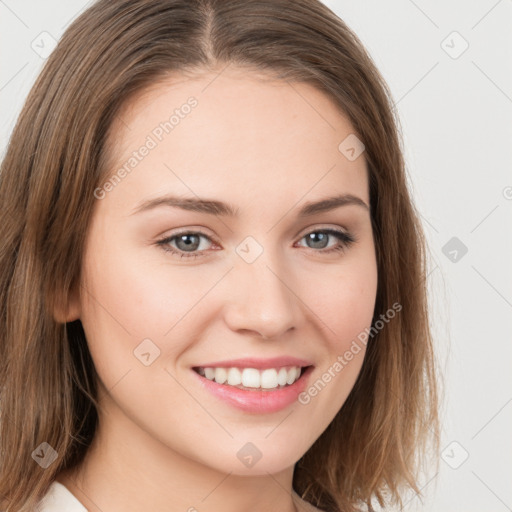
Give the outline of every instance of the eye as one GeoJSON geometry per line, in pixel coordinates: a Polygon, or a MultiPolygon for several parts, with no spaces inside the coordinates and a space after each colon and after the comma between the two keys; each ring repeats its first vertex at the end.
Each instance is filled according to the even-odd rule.
{"type": "MultiPolygon", "coordinates": [[[[157,241],[159,242],[155,243],[165,251],[182,258],[196,258],[204,255],[208,251],[204,247],[198,251],[201,246],[201,239],[207,240],[213,244],[212,238],[200,232],[185,231],[157,241]]],[[[358,240],[351,233],[333,229],[320,229],[310,232],[299,239],[301,240],[306,239],[309,249],[321,249],[316,251],[323,254],[346,250],[352,244],[358,240]],[[338,242],[328,249],[328,241],[333,238],[338,242]]]]}
{"type": "Polygon", "coordinates": [[[320,229],[308,233],[301,238],[306,240],[310,245],[308,247],[312,249],[322,249],[318,252],[325,253],[329,253],[346,250],[350,245],[356,241],[356,238],[348,232],[332,229],[320,229]],[[325,250],[329,239],[334,238],[338,241],[335,245],[325,250]]]}
{"type": "Polygon", "coordinates": [[[194,258],[204,255],[204,250],[197,252],[191,252],[197,250],[201,244],[201,238],[212,241],[210,237],[200,232],[189,232],[185,231],[176,235],[171,236],[157,242],[157,245],[161,247],[164,251],[187,258],[194,258]],[[175,240],[176,248],[171,245],[175,240]]]}

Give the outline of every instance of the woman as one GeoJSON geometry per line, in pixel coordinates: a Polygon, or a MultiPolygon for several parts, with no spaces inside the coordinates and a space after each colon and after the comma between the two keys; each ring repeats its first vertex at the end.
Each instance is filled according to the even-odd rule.
{"type": "Polygon", "coordinates": [[[1,448],[0,492],[3,510],[154,510],[355,511],[366,505],[399,503],[406,487],[418,493],[417,474],[430,442],[438,453],[437,386],[425,288],[425,240],[407,188],[398,132],[388,88],[355,35],[328,8],[316,1],[99,0],[67,29],[31,91],[9,143],[0,174],[3,249],[1,253],[1,448]]]}

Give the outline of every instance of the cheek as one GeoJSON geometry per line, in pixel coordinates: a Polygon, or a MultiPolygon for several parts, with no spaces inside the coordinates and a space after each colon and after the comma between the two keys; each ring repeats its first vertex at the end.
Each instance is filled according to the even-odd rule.
{"type": "Polygon", "coordinates": [[[158,293],[151,286],[152,282],[149,275],[141,276],[123,263],[116,268],[115,274],[98,273],[89,285],[97,298],[88,297],[83,308],[82,321],[92,359],[101,382],[118,406],[136,423],[145,418],[155,419],[155,411],[158,411],[158,419],[168,425],[172,424],[173,417],[171,412],[177,410],[188,411],[190,417],[200,416],[201,412],[187,405],[186,398],[173,378],[174,372],[172,363],[186,348],[186,336],[164,336],[179,320],[181,315],[175,306],[164,307],[158,293]],[[172,375],[166,372],[168,366],[172,375]]]}
{"type": "MultiPolygon", "coordinates": [[[[130,378],[143,369],[158,369],[161,373],[167,367],[175,367],[175,362],[187,349],[201,328],[210,318],[212,308],[204,298],[218,280],[218,272],[198,273],[198,267],[174,266],[158,258],[148,257],[139,251],[116,251],[115,247],[123,244],[109,242],[90,247],[95,257],[89,259],[84,271],[84,286],[88,292],[83,294],[81,318],[91,354],[99,375],[108,390],[130,370],[130,378]],[[143,357],[151,361],[149,368],[144,367],[143,357]]],[[[168,381],[171,377],[162,375],[163,379],[168,381]]],[[[147,377],[147,372],[141,375],[142,380],[147,377]]]]}
{"type": "Polygon", "coordinates": [[[86,286],[90,293],[86,298],[90,304],[96,302],[103,307],[103,312],[97,308],[98,304],[92,304],[91,316],[98,315],[106,318],[111,323],[117,323],[124,335],[129,334],[134,340],[154,336],[161,337],[191,308],[200,292],[193,283],[199,284],[190,273],[173,271],[171,267],[146,256],[143,251],[132,251],[119,252],[112,248],[113,243],[91,258],[85,276],[86,286]]]}
{"type": "Polygon", "coordinates": [[[164,294],[166,287],[157,277],[154,268],[129,254],[121,254],[114,249],[118,244],[111,242],[90,246],[90,254],[95,256],[88,258],[83,277],[82,313],[81,318],[91,354],[98,372],[107,388],[115,384],[118,379],[128,371],[143,366],[134,351],[144,342],[151,353],[151,358],[167,354],[161,342],[164,333],[171,328],[180,309],[176,303],[170,304],[166,303],[171,295],[179,298],[179,294],[164,294]],[[151,340],[154,344],[148,343],[143,340],[151,340]]]}
{"type": "Polygon", "coordinates": [[[317,323],[323,328],[326,353],[308,386],[297,402],[307,409],[312,416],[316,417],[323,428],[331,421],[342,406],[351,391],[361,369],[366,351],[367,333],[371,325],[375,305],[377,286],[377,269],[370,258],[367,263],[362,260],[356,265],[346,265],[329,283],[336,282],[335,288],[331,283],[321,287],[315,287],[315,293],[310,296],[315,305],[313,309],[319,318],[317,323]]]}
{"type": "Polygon", "coordinates": [[[325,337],[328,342],[331,355],[334,351],[338,353],[345,350],[350,344],[353,339],[366,329],[370,327],[374,311],[377,287],[377,276],[376,267],[371,264],[366,265],[345,267],[337,276],[332,276],[322,287],[318,286],[311,290],[308,295],[315,305],[314,310],[324,328],[325,337]]]}

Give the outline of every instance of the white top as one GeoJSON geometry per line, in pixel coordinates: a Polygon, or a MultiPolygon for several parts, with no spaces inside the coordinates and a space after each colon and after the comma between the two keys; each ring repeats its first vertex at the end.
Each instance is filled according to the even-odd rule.
{"type": "Polygon", "coordinates": [[[304,500],[293,490],[292,491],[292,498],[299,512],[323,512],[322,510],[314,506],[310,503],[304,500]]]}
{"type": "Polygon", "coordinates": [[[38,506],[39,507],[37,512],[88,512],[86,508],[79,501],[64,485],[57,481],[54,481],[50,486],[48,491],[40,502],[38,506]]]}
{"type": "MultiPolygon", "coordinates": [[[[37,512],[89,512],[79,501],[64,485],[57,481],[54,481],[50,486],[47,493],[40,502],[37,512]]],[[[300,512],[323,512],[304,500],[294,491],[292,493],[292,497],[300,512]]]]}

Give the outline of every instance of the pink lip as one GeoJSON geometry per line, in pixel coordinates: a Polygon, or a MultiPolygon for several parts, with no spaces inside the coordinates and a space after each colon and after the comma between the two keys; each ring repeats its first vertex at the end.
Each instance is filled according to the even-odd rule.
{"type": "Polygon", "coordinates": [[[244,358],[233,360],[218,361],[205,363],[194,366],[196,368],[200,367],[205,368],[217,367],[228,368],[234,367],[243,368],[253,368],[258,369],[277,368],[289,366],[296,366],[303,367],[312,365],[312,362],[306,360],[293,357],[284,356],[282,357],[278,357],[266,359],[258,358],[244,358]]]}
{"type": "MultiPolygon", "coordinates": [[[[309,366],[303,373],[299,379],[291,385],[278,389],[272,389],[264,390],[260,389],[248,390],[238,388],[223,384],[219,384],[204,377],[192,370],[193,374],[198,378],[201,385],[207,390],[217,397],[231,405],[246,412],[259,414],[276,412],[289,406],[297,400],[299,394],[303,392],[306,386],[310,375],[313,370],[314,366],[309,366]]],[[[217,362],[211,366],[224,367],[237,367],[231,363],[240,362],[241,360],[227,362],[226,366],[217,362]]],[[[294,360],[290,366],[303,366],[296,363],[299,360],[294,360]]],[[[282,364],[276,365],[275,360],[272,360],[274,366],[270,365],[270,367],[281,366],[287,366],[282,364]]],[[[244,360],[243,367],[255,367],[246,364],[248,360],[244,360]]],[[[284,358],[288,361],[290,358],[284,358]]]]}

